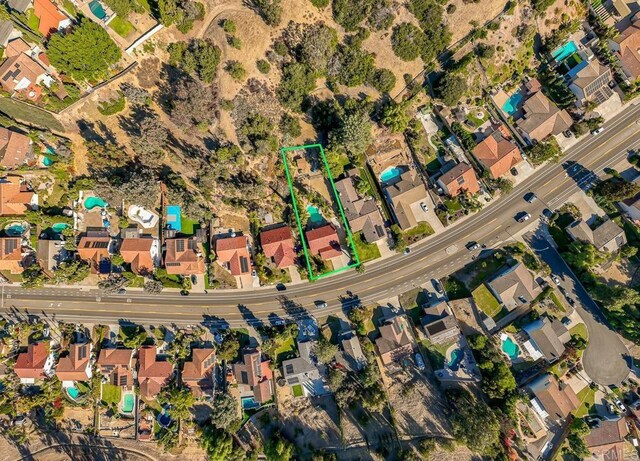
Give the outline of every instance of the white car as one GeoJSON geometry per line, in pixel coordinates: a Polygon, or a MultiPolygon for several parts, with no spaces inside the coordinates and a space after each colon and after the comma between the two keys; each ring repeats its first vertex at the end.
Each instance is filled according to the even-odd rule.
{"type": "Polygon", "coordinates": [[[415,363],[418,370],[423,371],[425,368],[425,364],[423,359],[420,353],[416,353],[415,356],[415,363]]]}
{"type": "Polygon", "coordinates": [[[600,127],[596,129],[592,131],[591,130],[591,135],[597,135],[603,132],[604,131],[604,127],[600,127]]]}
{"type": "Polygon", "coordinates": [[[517,221],[520,223],[524,222],[530,219],[531,217],[532,216],[528,213],[523,213],[525,214],[522,214],[518,217],[517,221]]]}
{"type": "Polygon", "coordinates": [[[420,206],[424,212],[427,212],[428,211],[428,207],[427,206],[424,202],[420,202],[420,206]]]}
{"type": "Polygon", "coordinates": [[[613,400],[614,403],[619,410],[623,412],[625,411],[625,408],[623,404],[618,397],[614,397],[613,400]]]}
{"type": "Polygon", "coordinates": [[[558,285],[560,284],[560,280],[558,276],[554,274],[551,274],[551,277],[552,281],[558,285]]]}

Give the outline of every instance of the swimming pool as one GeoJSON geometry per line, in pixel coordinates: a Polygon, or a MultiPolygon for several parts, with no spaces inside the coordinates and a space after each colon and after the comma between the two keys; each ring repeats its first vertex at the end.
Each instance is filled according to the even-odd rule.
{"type": "Polygon", "coordinates": [[[169,414],[166,410],[162,410],[164,411],[158,415],[157,420],[159,424],[163,427],[168,427],[170,424],[172,420],[169,414]]]}
{"type": "Polygon", "coordinates": [[[257,403],[253,397],[242,397],[241,400],[242,408],[245,410],[258,408],[261,404],[257,403]]]}
{"type": "Polygon", "coordinates": [[[87,210],[92,210],[93,208],[100,207],[105,207],[108,205],[105,201],[98,197],[92,196],[87,198],[86,198],[84,202],[84,205],[87,210]]]}
{"type": "Polygon", "coordinates": [[[503,352],[507,354],[512,361],[518,358],[520,354],[520,348],[510,337],[506,337],[502,342],[501,348],[503,352]]]}
{"type": "Polygon", "coordinates": [[[566,58],[570,56],[578,50],[578,48],[574,41],[569,41],[562,46],[558,48],[552,53],[552,57],[558,62],[562,61],[566,58]]]}
{"type": "Polygon", "coordinates": [[[54,223],[52,226],[53,231],[60,233],[64,231],[66,229],[70,227],[69,224],[65,223],[54,223]]]}
{"type": "Polygon", "coordinates": [[[102,5],[99,0],[94,0],[88,4],[91,11],[97,18],[102,20],[106,17],[106,13],[102,5]]]}
{"type": "Polygon", "coordinates": [[[464,353],[461,349],[457,348],[458,349],[454,349],[451,353],[451,357],[448,364],[449,368],[454,371],[458,370],[460,362],[461,362],[464,357],[464,353]]]}
{"type": "Polygon", "coordinates": [[[46,156],[43,159],[43,165],[45,166],[49,166],[53,164],[54,163],[52,159],[46,156]]]}
{"type": "Polygon", "coordinates": [[[520,90],[509,97],[509,99],[502,105],[502,110],[510,116],[513,116],[520,108],[521,103],[525,99],[520,90]]]}
{"type": "Polygon", "coordinates": [[[134,405],[135,401],[134,396],[132,393],[128,393],[124,395],[122,407],[122,412],[127,413],[132,413],[134,409],[134,405]]]}
{"type": "Polygon", "coordinates": [[[394,180],[395,179],[400,177],[402,173],[401,169],[397,167],[389,167],[381,173],[380,178],[381,182],[387,183],[394,180]]]}
{"type": "Polygon", "coordinates": [[[17,237],[23,235],[26,229],[22,224],[16,223],[17,224],[12,224],[8,226],[5,228],[5,232],[8,236],[13,237],[17,237]]]}
{"type": "Polygon", "coordinates": [[[79,390],[74,386],[70,387],[65,389],[67,393],[71,399],[76,400],[80,394],[79,390]]]}
{"type": "Polygon", "coordinates": [[[166,209],[166,213],[167,229],[171,230],[175,230],[177,232],[181,232],[182,228],[181,215],[181,210],[180,206],[176,205],[168,205],[166,209]]]}
{"type": "Polygon", "coordinates": [[[310,205],[309,204],[306,208],[308,213],[309,213],[309,219],[312,223],[317,224],[322,222],[323,218],[319,210],[316,206],[310,205]]]}

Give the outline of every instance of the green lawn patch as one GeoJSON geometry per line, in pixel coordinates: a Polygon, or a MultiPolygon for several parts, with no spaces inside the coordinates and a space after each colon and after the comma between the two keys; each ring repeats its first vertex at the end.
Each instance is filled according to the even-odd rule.
{"type": "Polygon", "coordinates": [[[445,363],[446,357],[446,350],[455,342],[450,342],[443,344],[434,344],[429,341],[425,339],[421,343],[426,353],[427,358],[431,364],[433,368],[437,370],[443,368],[445,363]]]}
{"type": "Polygon", "coordinates": [[[1,273],[5,278],[11,282],[15,283],[19,283],[23,281],[21,274],[13,274],[9,271],[0,271],[0,275],[1,273]]]}
{"type": "Polygon", "coordinates": [[[472,275],[469,287],[472,290],[479,286],[499,273],[501,268],[503,267],[506,261],[505,255],[501,252],[497,252],[487,258],[478,259],[471,264],[468,265],[463,269],[466,274],[472,275]]]}
{"type": "Polygon", "coordinates": [[[195,234],[196,226],[199,226],[199,221],[187,218],[183,216],[182,218],[181,216],[181,233],[187,235],[191,235],[195,234]]]}
{"type": "Polygon", "coordinates": [[[26,12],[27,20],[27,24],[32,31],[37,34],[39,34],[39,24],[40,20],[39,19],[35,14],[33,9],[31,9],[26,12]]]}
{"type": "Polygon", "coordinates": [[[420,319],[422,315],[422,310],[421,306],[428,303],[428,296],[422,288],[419,287],[404,293],[399,296],[399,300],[400,304],[411,319],[415,325],[420,325],[420,319]]]}
{"type": "Polygon", "coordinates": [[[456,200],[446,199],[448,200],[444,200],[444,204],[451,213],[458,211],[462,209],[462,205],[457,201],[456,200]]]}
{"type": "Polygon", "coordinates": [[[467,120],[473,124],[474,126],[478,127],[480,126],[488,120],[487,113],[483,109],[479,108],[472,108],[467,118],[467,120]],[[482,118],[475,115],[482,113],[483,117],[482,118]]]}
{"type": "Polygon", "coordinates": [[[297,385],[292,386],[292,390],[294,397],[299,397],[303,396],[304,393],[301,385],[299,384],[295,384],[297,385]]]}
{"type": "Polygon", "coordinates": [[[167,273],[166,269],[162,268],[158,268],[155,273],[155,277],[162,283],[165,288],[182,288],[182,281],[180,276],[172,274],[167,273]]]}
{"type": "Polygon", "coordinates": [[[426,168],[428,173],[432,174],[437,173],[440,169],[442,165],[441,164],[436,155],[434,158],[426,163],[426,168]]]}
{"type": "Polygon", "coordinates": [[[126,19],[121,18],[120,16],[117,16],[111,20],[108,25],[119,35],[125,39],[129,34],[135,30],[135,27],[126,19]]]}
{"type": "Polygon", "coordinates": [[[74,16],[77,16],[78,14],[77,10],[74,4],[69,0],[64,0],[62,5],[66,12],[74,16]]]}
{"type": "Polygon", "coordinates": [[[485,285],[480,285],[472,292],[472,296],[477,306],[487,315],[492,318],[498,315],[502,309],[502,307],[498,301],[485,285]]]}
{"type": "Polygon", "coordinates": [[[360,258],[361,262],[365,262],[379,258],[381,257],[380,252],[378,246],[375,244],[367,243],[364,239],[362,232],[356,232],[353,236],[355,246],[358,254],[360,258]]]}
{"type": "Polygon", "coordinates": [[[414,243],[434,233],[433,229],[428,223],[423,221],[424,222],[419,222],[416,226],[404,232],[405,238],[408,244],[414,243]]]}
{"type": "Polygon", "coordinates": [[[446,290],[448,298],[452,300],[461,299],[467,298],[471,296],[471,293],[463,282],[458,279],[454,276],[448,276],[444,281],[444,289],[446,290]]]}
{"type": "Polygon", "coordinates": [[[572,336],[575,335],[581,337],[586,340],[588,340],[588,333],[586,325],[583,323],[579,323],[571,328],[568,333],[572,336]]]}
{"type": "Polygon", "coordinates": [[[102,399],[106,404],[110,406],[119,404],[121,397],[121,387],[107,383],[102,383],[102,399]]]}
{"type": "Polygon", "coordinates": [[[562,312],[566,312],[566,308],[565,308],[564,304],[558,296],[554,289],[553,291],[552,289],[549,296],[552,301],[557,308],[562,312]]]}
{"type": "Polygon", "coordinates": [[[577,394],[578,399],[581,403],[579,408],[575,411],[575,418],[583,417],[590,413],[591,408],[594,406],[595,400],[595,390],[589,386],[588,385],[577,394]]]}
{"type": "Polygon", "coordinates": [[[60,132],[64,132],[64,128],[60,122],[51,114],[41,109],[29,105],[23,102],[6,97],[0,97],[0,112],[17,121],[37,126],[42,128],[60,132]]]}
{"type": "Polygon", "coordinates": [[[276,359],[277,367],[280,367],[282,362],[289,359],[295,358],[297,354],[297,350],[295,344],[294,338],[290,338],[282,344],[282,346],[275,350],[276,359]]]}

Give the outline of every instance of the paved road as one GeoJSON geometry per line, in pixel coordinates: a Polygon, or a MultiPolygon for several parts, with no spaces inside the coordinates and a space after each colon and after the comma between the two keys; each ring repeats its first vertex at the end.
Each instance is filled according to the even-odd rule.
{"type": "MultiPolygon", "coordinates": [[[[313,300],[322,299],[329,305],[320,312],[325,315],[337,312],[345,307],[340,297],[350,290],[364,302],[374,302],[409,290],[433,278],[440,278],[455,271],[471,261],[471,253],[464,248],[465,243],[474,239],[491,247],[508,240],[528,223],[518,225],[513,216],[525,209],[535,218],[546,207],[557,207],[577,190],[576,178],[566,175],[562,165],[552,163],[538,169],[535,174],[521,183],[506,197],[492,203],[480,212],[470,216],[448,229],[414,245],[409,255],[400,255],[368,263],[363,274],[351,271],[313,282],[291,286],[284,292],[277,292],[274,287],[265,287],[249,290],[215,290],[208,294],[192,294],[187,297],[165,292],[159,295],[148,295],[140,292],[123,295],[101,295],[98,290],[44,288],[36,290],[25,290],[16,286],[7,286],[1,299],[0,310],[17,309],[35,314],[45,314],[69,321],[115,322],[121,319],[130,321],[185,324],[203,321],[234,325],[267,321],[279,316],[287,316],[290,311],[282,306],[296,303],[318,315],[313,306],[313,300]],[[534,191],[540,199],[532,204],[527,203],[521,198],[527,191],[534,191]]],[[[568,151],[562,161],[574,161],[599,173],[606,165],[613,165],[628,155],[628,151],[640,145],[640,126],[635,123],[640,114],[640,106],[630,106],[627,110],[605,125],[605,131],[596,137],[589,136],[568,151]]]]}
{"type": "Polygon", "coordinates": [[[587,292],[566,263],[550,242],[551,237],[541,228],[535,235],[528,234],[531,247],[550,266],[551,270],[561,278],[561,285],[570,297],[576,300],[575,309],[585,323],[589,334],[589,342],[582,359],[585,371],[592,380],[602,385],[614,384],[618,385],[627,378],[630,370],[625,358],[629,353],[619,336],[613,331],[597,305],[587,292]]]}

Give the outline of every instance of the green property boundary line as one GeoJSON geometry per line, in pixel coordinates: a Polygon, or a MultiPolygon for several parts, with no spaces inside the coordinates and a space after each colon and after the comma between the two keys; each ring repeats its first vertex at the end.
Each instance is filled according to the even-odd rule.
{"type": "Polygon", "coordinates": [[[286,177],[292,199],[293,207],[305,257],[310,280],[316,280],[322,278],[354,268],[361,264],[360,260],[350,228],[344,212],[343,207],[334,183],[329,165],[324,152],[322,145],[317,144],[299,146],[285,147],[280,150],[285,170],[286,177]],[[354,256],[355,262],[346,266],[324,273],[316,275],[313,271],[311,265],[311,259],[307,245],[302,223],[298,209],[298,203],[293,184],[288,162],[287,153],[294,150],[319,149],[325,170],[330,183],[334,198],[337,204],[347,236],[348,241],[354,256]]]}

